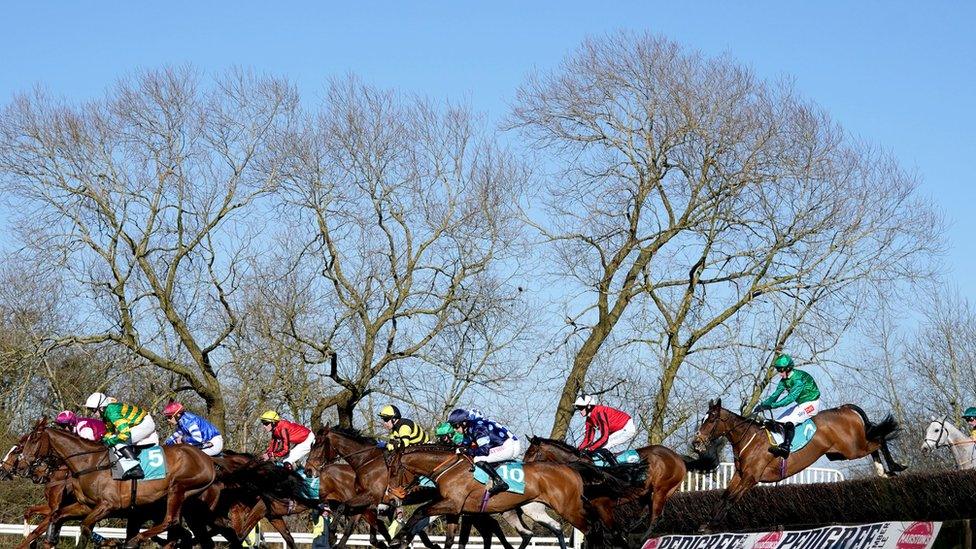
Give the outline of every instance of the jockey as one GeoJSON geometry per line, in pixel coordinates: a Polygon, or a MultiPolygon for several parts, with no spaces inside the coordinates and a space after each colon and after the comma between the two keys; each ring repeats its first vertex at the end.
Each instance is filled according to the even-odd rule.
{"type": "Polygon", "coordinates": [[[104,422],[96,418],[80,417],[71,411],[66,410],[59,413],[54,422],[84,439],[97,442],[101,441],[106,432],[106,427],[104,422]]]}
{"type": "Polygon", "coordinates": [[[456,409],[449,414],[448,423],[457,429],[471,443],[463,447],[459,447],[457,451],[473,456],[473,462],[490,476],[493,482],[493,487],[488,492],[490,496],[507,491],[510,487],[490,464],[517,459],[520,448],[517,438],[505,428],[486,418],[477,411],[470,411],[463,409],[456,409]]]}
{"type": "Polygon", "coordinates": [[[784,441],[777,447],[772,447],[771,452],[775,455],[785,458],[789,455],[792,441],[795,431],[795,426],[816,415],[820,409],[820,391],[812,376],[807,372],[800,370],[795,370],[793,360],[789,355],[783,354],[776,358],[773,365],[781,377],[774,393],[767,398],[755,409],[756,413],[783,407],[789,406],[777,419],[783,426],[784,441]],[[779,397],[786,391],[785,397],[779,397]]]}
{"type": "Polygon", "coordinates": [[[381,440],[377,441],[377,447],[396,450],[415,444],[421,444],[430,442],[427,432],[410,419],[402,418],[400,411],[396,406],[388,404],[382,407],[378,415],[383,422],[384,427],[390,432],[386,441],[381,440]]]}
{"type": "Polygon", "coordinates": [[[163,414],[169,423],[176,426],[175,431],[165,440],[164,445],[188,444],[198,447],[208,456],[215,456],[221,453],[223,448],[223,442],[222,435],[216,427],[201,417],[186,411],[182,403],[172,401],[163,408],[163,414]]]}
{"type": "Polygon", "coordinates": [[[121,481],[142,478],[144,474],[137,458],[136,446],[155,445],[159,442],[155,424],[151,416],[144,410],[135,406],[118,402],[102,393],[97,392],[90,395],[83,406],[86,408],[99,411],[106,425],[107,433],[102,439],[103,443],[114,448],[119,457],[119,464],[123,470],[121,481]]]}
{"type": "Polygon", "coordinates": [[[968,425],[970,430],[970,437],[976,440],[976,407],[970,407],[965,410],[962,416],[968,425]]]}
{"type": "Polygon", "coordinates": [[[463,444],[465,439],[463,434],[454,430],[454,428],[447,422],[440,422],[435,429],[435,439],[437,443],[441,444],[459,446],[463,444]]]}
{"type": "Polygon", "coordinates": [[[575,407],[585,419],[585,433],[583,441],[579,445],[580,450],[591,452],[600,452],[604,460],[608,464],[614,463],[616,458],[613,454],[613,449],[626,450],[636,435],[636,427],[630,415],[618,409],[598,404],[592,395],[581,395],[575,402],[575,407]],[[595,436],[598,430],[599,437],[595,436]]]}
{"type": "Polygon", "coordinates": [[[302,464],[310,451],[315,439],[314,433],[302,425],[282,419],[277,412],[269,410],[261,415],[260,420],[266,431],[271,432],[271,439],[268,447],[263,456],[266,460],[282,459],[284,466],[289,469],[293,469],[302,464]]]}

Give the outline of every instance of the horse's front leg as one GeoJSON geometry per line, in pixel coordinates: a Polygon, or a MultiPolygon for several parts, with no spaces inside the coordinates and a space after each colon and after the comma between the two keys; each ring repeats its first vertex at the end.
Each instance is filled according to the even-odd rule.
{"type": "Polygon", "coordinates": [[[124,547],[127,549],[136,548],[145,540],[150,539],[165,531],[177,521],[179,520],[181,510],[185,497],[185,488],[179,484],[175,484],[170,487],[166,500],[166,510],[162,521],[129,539],[124,547]]]}
{"type": "Polygon", "coordinates": [[[293,537],[287,525],[282,517],[277,516],[275,517],[268,517],[269,521],[279,534],[281,535],[289,549],[297,549],[297,546],[293,537]]]}

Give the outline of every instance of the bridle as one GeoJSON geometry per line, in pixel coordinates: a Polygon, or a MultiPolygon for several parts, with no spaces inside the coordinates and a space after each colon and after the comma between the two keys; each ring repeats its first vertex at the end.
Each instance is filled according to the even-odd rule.
{"type": "Polygon", "coordinates": [[[926,436],[924,442],[927,444],[931,443],[933,449],[937,449],[941,447],[951,448],[955,446],[964,446],[968,445],[972,446],[970,458],[962,462],[957,462],[957,467],[961,468],[964,466],[976,461],[976,441],[971,440],[967,440],[959,442],[952,442],[949,438],[946,428],[947,416],[944,416],[939,423],[940,427],[940,435],[934,440],[926,436]],[[945,443],[942,442],[943,438],[947,439],[945,443]]]}

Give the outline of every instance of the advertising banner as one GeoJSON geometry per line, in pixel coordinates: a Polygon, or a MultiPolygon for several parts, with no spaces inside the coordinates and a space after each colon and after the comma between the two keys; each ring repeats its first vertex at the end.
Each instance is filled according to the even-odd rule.
{"type": "Polygon", "coordinates": [[[667,536],[652,538],[645,542],[642,549],[931,549],[941,527],[941,522],[883,522],[863,525],[831,526],[808,530],[753,533],[723,533],[707,535],[667,536]]]}

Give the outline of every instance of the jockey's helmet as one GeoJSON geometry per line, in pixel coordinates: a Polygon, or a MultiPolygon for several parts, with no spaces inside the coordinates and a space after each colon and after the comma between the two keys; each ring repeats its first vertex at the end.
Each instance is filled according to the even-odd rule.
{"type": "Polygon", "coordinates": [[[976,407],[970,407],[965,410],[965,411],[962,416],[963,418],[967,419],[976,418],[976,407]]]}
{"type": "Polygon", "coordinates": [[[69,410],[65,410],[60,412],[57,416],[55,420],[56,423],[62,425],[72,425],[76,423],[78,419],[75,413],[69,410]]]}
{"type": "Polygon", "coordinates": [[[576,400],[574,404],[575,407],[580,409],[595,406],[597,402],[594,396],[590,395],[580,395],[576,400]]]}
{"type": "Polygon", "coordinates": [[[448,423],[453,426],[461,425],[469,420],[470,415],[468,411],[464,409],[459,408],[452,411],[449,415],[448,419],[448,423]]]}
{"type": "Polygon", "coordinates": [[[176,401],[170,401],[164,408],[162,412],[164,416],[168,418],[181,414],[184,410],[184,406],[180,402],[176,401]]]}
{"type": "Polygon", "coordinates": [[[401,414],[398,408],[394,405],[387,404],[381,408],[379,413],[379,417],[385,421],[390,420],[390,421],[395,420],[401,419],[401,414]]]}
{"type": "Polygon", "coordinates": [[[84,407],[90,409],[96,410],[101,408],[112,401],[104,394],[100,392],[95,392],[90,395],[86,400],[84,407]]]}
{"type": "Polygon", "coordinates": [[[275,423],[281,420],[280,415],[276,411],[270,410],[263,413],[259,418],[262,423],[275,423]]]}
{"type": "Polygon", "coordinates": [[[774,368],[778,371],[786,371],[794,369],[794,363],[792,357],[786,354],[782,354],[777,357],[773,364],[774,368]]]}
{"type": "Polygon", "coordinates": [[[441,422],[436,426],[435,431],[435,436],[439,437],[453,435],[454,431],[452,427],[449,423],[445,422],[441,422]]]}

